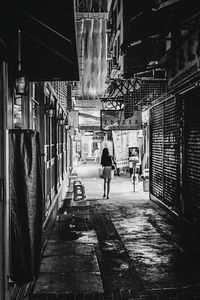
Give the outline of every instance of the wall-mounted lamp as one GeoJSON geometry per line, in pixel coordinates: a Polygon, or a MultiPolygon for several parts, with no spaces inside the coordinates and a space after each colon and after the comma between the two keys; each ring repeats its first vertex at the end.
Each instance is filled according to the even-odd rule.
{"type": "Polygon", "coordinates": [[[28,81],[25,75],[20,72],[19,71],[16,79],[15,86],[16,94],[19,95],[25,95],[28,89],[28,81]]]}
{"type": "Polygon", "coordinates": [[[55,103],[51,102],[50,103],[46,105],[46,112],[48,112],[50,118],[51,116],[51,119],[54,115],[54,104],[55,103]]]}
{"type": "Polygon", "coordinates": [[[21,69],[21,32],[22,31],[18,30],[18,71],[15,84],[16,94],[19,95],[25,95],[28,89],[28,81],[27,77],[23,73],[21,69]]]}
{"type": "Polygon", "coordinates": [[[58,115],[56,119],[58,121],[58,125],[62,126],[63,124],[64,126],[64,122],[65,120],[63,114],[64,113],[62,113],[58,115]]]}
{"type": "Polygon", "coordinates": [[[64,116],[63,113],[57,116],[58,125],[59,124],[61,126],[67,125],[68,124],[68,120],[67,117],[64,116]]]}

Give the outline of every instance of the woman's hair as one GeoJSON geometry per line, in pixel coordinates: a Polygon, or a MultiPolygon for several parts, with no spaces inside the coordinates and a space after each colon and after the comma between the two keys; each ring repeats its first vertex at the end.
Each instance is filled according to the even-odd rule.
{"type": "Polygon", "coordinates": [[[102,153],[102,157],[108,157],[109,156],[109,152],[108,148],[104,148],[102,153]]]}
{"type": "Polygon", "coordinates": [[[108,163],[109,166],[110,162],[110,157],[109,153],[108,148],[104,148],[102,152],[101,160],[101,164],[104,165],[108,163]]]}

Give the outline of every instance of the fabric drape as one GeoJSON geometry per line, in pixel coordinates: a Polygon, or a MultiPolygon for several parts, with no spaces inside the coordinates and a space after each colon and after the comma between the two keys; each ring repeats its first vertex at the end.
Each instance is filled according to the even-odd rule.
{"type": "Polygon", "coordinates": [[[102,96],[105,90],[105,81],[107,69],[106,60],[106,21],[103,19],[83,19],[83,34],[84,56],[84,65],[83,88],[83,95],[85,99],[89,99],[96,98],[102,96]]]}
{"type": "Polygon", "coordinates": [[[41,178],[40,148],[39,143],[39,133],[31,130],[9,130],[9,165],[10,177],[9,181],[10,193],[10,275],[13,281],[20,285],[32,281],[38,270],[40,262],[41,245],[43,198],[41,178]]]}

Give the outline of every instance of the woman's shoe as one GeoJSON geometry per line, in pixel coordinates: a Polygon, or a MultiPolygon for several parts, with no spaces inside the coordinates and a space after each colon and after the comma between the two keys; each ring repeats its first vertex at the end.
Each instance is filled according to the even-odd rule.
{"type": "Polygon", "coordinates": [[[109,197],[108,195],[106,199],[109,199],[109,197]]]}
{"type": "Polygon", "coordinates": [[[103,195],[103,200],[106,196],[107,195],[103,195]]]}

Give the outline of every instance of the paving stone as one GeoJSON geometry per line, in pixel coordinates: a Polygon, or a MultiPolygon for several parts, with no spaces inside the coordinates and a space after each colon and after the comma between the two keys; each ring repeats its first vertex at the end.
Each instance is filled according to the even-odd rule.
{"type": "Polygon", "coordinates": [[[73,272],[99,272],[99,269],[96,257],[93,255],[88,256],[84,255],[84,251],[82,255],[78,255],[74,254],[65,256],[64,255],[58,256],[53,256],[43,257],[40,269],[40,272],[66,272],[64,273],[73,272]]]}
{"type": "Polygon", "coordinates": [[[56,297],[56,292],[65,295],[65,300],[90,299],[101,299],[142,300],[200,300],[200,267],[199,252],[191,235],[186,240],[185,229],[179,225],[168,215],[152,206],[147,194],[139,191],[140,182],[135,193],[129,179],[121,177],[113,179],[111,183],[111,192],[109,201],[102,201],[103,182],[100,178],[88,179],[83,179],[83,183],[86,187],[87,201],[70,208],[69,213],[81,217],[96,218],[94,223],[96,234],[94,230],[70,232],[66,231],[59,232],[56,225],[46,247],[42,264],[46,268],[42,270],[53,272],[41,272],[37,281],[34,292],[46,294],[52,293],[56,297]],[[100,265],[101,275],[96,263],[96,253],[100,265]],[[61,256],[68,257],[63,264],[61,256]],[[50,259],[55,261],[51,270],[50,259]],[[83,244],[88,245],[85,249],[83,244]]]}
{"type": "Polygon", "coordinates": [[[88,256],[94,256],[95,254],[93,243],[86,243],[88,244],[80,243],[69,242],[55,241],[49,241],[46,246],[45,249],[43,256],[43,257],[50,256],[62,256],[62,255],[66,256],[70,256],[74,255],[79,256],[83,255],[88,256]]]}
{"type": "MultiPolygon", "coordinates": [[[[93,244],[97,244],[98,242],[96,234],[94,230],[90,230],[88,231],[74,232],[76,233],[74,238],[73,241],[73,242],[78,244],[83,243],[93,244]]],[[[70,242],[68,238],[68,237],[70,234],[69,232],[65,233],[61,232],[60,233],[58,229],[57,230],[53,230],[55,231],[51,234],[49,242],[60,242],[58,241],[65,242],[70,242]]]]}
{"type": "Polygon", "coordinates": [[[85,292],[92,293],[90,292],[97,293],[103,293],[103,289],[101,277],[100,273],[89,272],[69,273],[59,273],[52,272],[48,273],[40,273],[36,282],[34,290],[34,294],[66,294],[71,292],[74,293],[87,293],[85,292]]]}

